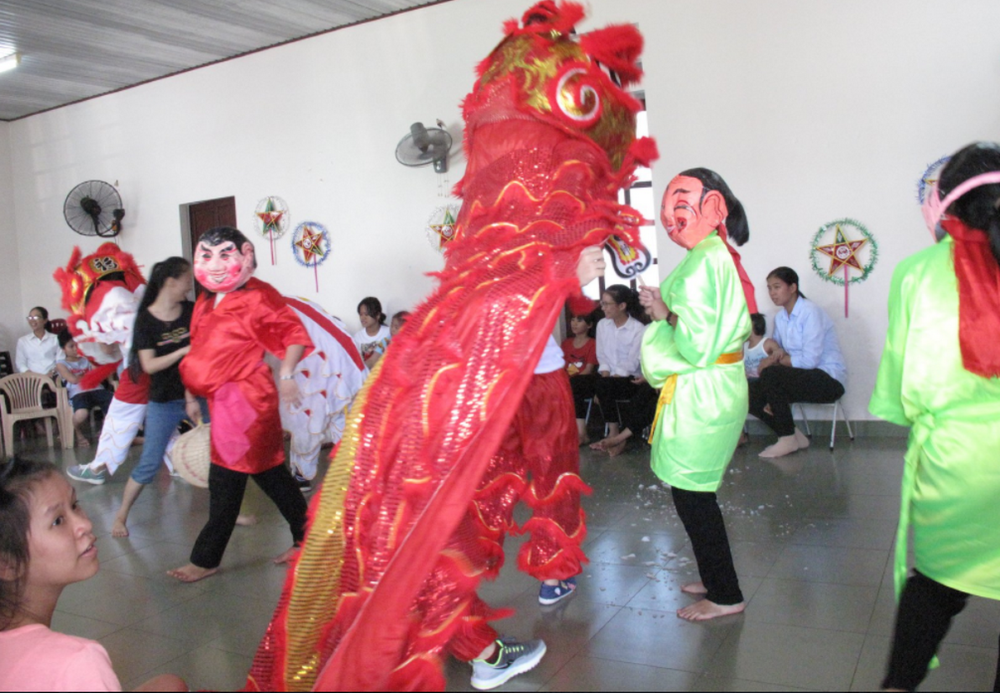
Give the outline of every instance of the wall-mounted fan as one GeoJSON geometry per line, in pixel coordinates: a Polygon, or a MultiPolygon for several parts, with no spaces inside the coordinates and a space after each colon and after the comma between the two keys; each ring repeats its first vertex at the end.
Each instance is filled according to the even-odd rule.
{"type": "Polygon", "coordinates": [[[440,174],[448,171],[448,157],[453,141],[451,136],[444,128],[444,124],[438,119],[438,127],[428,129],[421,123],[414,123],[410,129],[410,133],[399,142],[396,149],[396,157],[399,162],[407,166],[421,166],[432,163],[435,171],[440,174]]]}
{"type": "Polygon", "coordinates": [[[121,222],[125,214],[120,196],[115,187],[105,181],[91,180],[80,184],[73,188],[67,196],[64,203],[64,216],[69,226],[77,233],[86,236],[115,237],[121,232],[121,222]]]}

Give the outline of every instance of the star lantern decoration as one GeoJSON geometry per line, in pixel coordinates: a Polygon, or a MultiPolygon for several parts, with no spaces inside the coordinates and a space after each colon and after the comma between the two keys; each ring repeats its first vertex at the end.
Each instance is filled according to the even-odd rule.
{"type": "Polygon", "coordinates": [[[324,255],[323,246],[323,237],[322,233],[316,231],[307,224],[304,224],[304,229],[299,240],[295,242],[295,246],[301,249],[303,253],[303,257],[306,264],[314,264],[315,259],[324,255]]]}
{"type": "Polygon", "coordinates": [[[256,224],[261,235],[268,239],[271,249],[272,265],[276,264],[275,241],[283,235],[287,229],[290,218],[287,205],[281,198],[274,196],[268,196],[259,202],[255,211],[256,224]]]}
{"type": "Polygon", "coordinates": [[[857,240],[848,240],[839,223],[835,227],[835,240],[833,244],[816,247],[816,250],[831,258],[828,274],[833,275],[840,267],[845,267],[845,275],[847,271],[845,265],[863,271],[864,269],[857,257],[858,252],[868,241],[867,239],[857,240]]]}
{"type": "Polygon", "coordinates": [[[318,277],[318,266],[326,260],[331,253],[331,246],[328,231],[323,225],[316,222],[308,221],[299,224],[292,236],[292,249],[296,260],[300,265],[313,268],[314,272],[317,293],[319,292],[318,277]]]}
{"type": "Polygon", "coordinates": [[[845,294],[845,318],[849,316],[849,284],[862,282],[868,277],[877,260],[878,248],[875,239],[861,223],[851,219],[842,219],[822,226],[814,237],[812,243],[812,265],[815,272],[823,279],[835,284],[844,286],[845,294]],[[849,230],[859,233],[861,238],[856,238],[849,230]],[[833,235],[832,243],[827,240],[831,231],[833,235]],[[851,272],[855,270],[861,274],[852,277],[851,272]],[[867,263],[863,259],[863,254],[868,256],[867,263]]]}
{"type": "Polygon", "coordinates": [[[437,251],[443,252],[445,246],[458,236],[457,215],[460,207],[454,203],[435,209],[427,222],[426,229],[428,240],[437,251]]]}

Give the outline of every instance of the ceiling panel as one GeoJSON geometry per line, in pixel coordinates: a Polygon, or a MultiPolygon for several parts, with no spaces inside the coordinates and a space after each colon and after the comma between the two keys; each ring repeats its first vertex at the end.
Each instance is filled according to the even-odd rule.
{"type": "Polygon", "coordinates": [[[20,66],[12,72],[0,73],[0,120],[11,120],[291,40],[447,0],[159,0],[0,0],[0,55],[15,49],[23,55],[20,66]]]}

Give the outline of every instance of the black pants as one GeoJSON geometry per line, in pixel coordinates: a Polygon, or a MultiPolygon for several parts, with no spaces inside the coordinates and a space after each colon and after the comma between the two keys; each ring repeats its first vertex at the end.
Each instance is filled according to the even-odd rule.
{"type": "Polygon", "coordinates": [[[707,591],[706,599],[718,605],[730,605],[742,603],[743,599],[735,569],[725,526],[715,493],[688,491],[673,487],[672,496],[679,516],[691,540],[701,579],[707,591]]]}
{"type": "Polygon", "coordinates": [[[587,405],[586,400],[594,397],[596,393],[596,383],[601,377],[596,373],[585,375],[577,375],[570,378],[570,384],[574,402],[575,412],[576,419],[586,419],[587,413],[587,405]]]}
{"type": "MultiPolygon", "coordinates": [[[[930,662],[950,627],[952,619],[963,610],[968,600],[969,595],[941,584],[916,571],[907,581],[900,599],[896,620],[893,644],[887,675],[882,684],[882,688],[895,688],[914,691],[927,675],[930,662]]],[[[1000,692],[1000,659],[998,659],[997,671],[993,691],[1000,692]]]]}
{"type": "Polygon", "coordinates": [[[760,378],[749,384],[749,412],[765,423],[779,436],[793,435],[795,430],[791,407],[791,403],[833,403],[842,397],[845,391],[843,385],[820,369],[802,369],[779,365],[773,365],[761,371],[760,378]],[[764,411],[766,405],[770,405],[771,415],[764,411]]]}
{"type": "Polygon", "coordinates": [[[307,504],[297,484],[284,464],[258,474],[251,475],[227,469],[219,465],[211,464],[209,476],[210,502],[209,519],[199,536],[191,553],[191,563],[201,568],[211,569],[219,566],[238,517],[248,478],[252,477],[256,483],[275,504],[290,526],[294,543],[298,546],[304,538],[306,521],[307,504]]]}
{"type": "MultiPolygon", "coordinates": [[[[634,384],[631,377],[624,377],[612,376],[604,377],[598,376],[595,381],[595,391],[607,421],[617,421],[618,412],[621,412],[623,428],[627,427],[632,428],[628,424],[637,425],[637,417],[633,411],[633,402],[638,406],[644,399],[641,394],[653,389],[646,383],[634,384]],[[617,404],[620,400],[621,405],[617,404]]],[[[639,435],[645,423],[637,429],[631,429],[635,435],[639,435]]]]}

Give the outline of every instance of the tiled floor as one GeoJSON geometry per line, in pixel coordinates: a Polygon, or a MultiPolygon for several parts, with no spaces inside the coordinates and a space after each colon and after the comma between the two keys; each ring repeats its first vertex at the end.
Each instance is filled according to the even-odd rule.
{"type": "MultiPolygon", "coordinates": [[[[873,438],[840,442],[832,454],[821,443],[784,461],[780,469],[757,458],[763,439],[738,450],[720,495],[748,608],[745,614],[702,624],[683,623],[673,612],[688,601],[678,587],[694,575],[693,556],[668,494],[648,469],[648,448],[639,448],[613,461],[586,450],[581,467],[595,494],[585,501],[590,530],[585,548],[591,561],[580,580],[578,595],[548,610],[536,604],[537,584],[517,572],[512,559],[497,582],[483,586],[482,594],[492,605],[515,607],[518,613],[499,627],[517,637],[544,637],[550,651],[538,668],[506,685],[510,690],[871,690],[878,687],[887,654],[893,614],[891,563],[904,440],[873,438]]],[[[163,572],[183,563],[206,516],[207,494],[161,474],[135,506],[129,540],[112,540],[109,532],[129,466],[103,488],[77,484],[80,497],[95,523],[103,568],[96,578],[66,589],[55,619],[55,629],[100,640],[106,647],[126,688],[160,672],[174,672],[186,678],[193,689],[233,690],[242,686],[256,646],[281,589],[284,573],[268,560],[288,546],[289,535],[279,515],[255,488],[249,500],[263,521],[256,527],[237,529],[219,575],[195,585],[178,584],[163,572]]],[[[1000,603],[975,599],[956,622],[941,653],[942,666],[924,683],[927,690],[990,690],[994,676],[1000,603]]],[[[92,451],[36,450],[30,454],[66,465],[92,458],[92,451]]],[[[469,666],[453,661],[447,665],[449,690],[469,689],[469,666]]],[[[510,541],[511,557],[519,541],[510,541]]]]}

